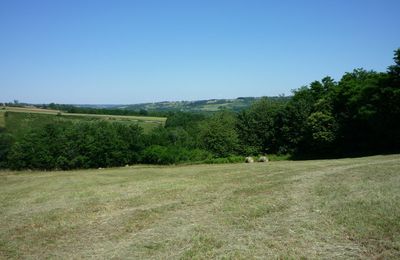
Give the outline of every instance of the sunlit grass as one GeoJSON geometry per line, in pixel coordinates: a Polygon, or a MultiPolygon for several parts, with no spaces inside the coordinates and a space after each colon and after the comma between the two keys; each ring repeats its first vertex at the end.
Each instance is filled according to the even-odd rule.
{"type": "Polygon", "coordinates": [[[338,160],[287,161],[247,164],[200,165],[163,167],[141,166],[108,169],[59,172],[0,172],[0,258],[163,258],[203,259],[214,258],[326,258],[399,258],[400,228],[400,155],[392,155],[338,160]]]}

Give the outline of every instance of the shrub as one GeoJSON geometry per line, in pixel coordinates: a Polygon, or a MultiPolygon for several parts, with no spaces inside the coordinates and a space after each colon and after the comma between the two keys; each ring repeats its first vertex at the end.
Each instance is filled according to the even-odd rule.
{"type": "Polygon", "coordinates": [[[190,150],[182,147],[172,146],[167,146],[153,145],[148,147],[143,151],[142,156],[141,162],[149,164],[174,164],[182,162],[186,162],[191,161],[191,162],[202,161],[212,156],[209,152],[198,149],[190,150]]]}
{"type": "Polygon", "coordinates": [[[7,157],[12,146],[12,141],[13,143],[12,137],[11,135],[6,133],[0,132],[0,168],[6,168],[7,166],[7,157]]]}
{"type": "Polygon", "coordinates": [[[242,156],[228,156],[230,157],[215,158],[211,158],[203,161],[205,162],[203,163],[213,164],[217,164],[234,163],[240,163],[244,162],[244,157],[242,156]]]}
{"type": "Polygon", "coordinates": [[[235,128],[235,124],[236,120],[235,116],[231,113],[224,111],[216,114],[212,117],[207,120],[202,126],[199,133],[200,139],[202,143],[202,147],[207,150],[212,152],[215,155],[219,157],[226,157],[237,152],[239,147],[239,142],[238,135],[235,128]]]}
{"type": "Polygon", "coordinates": [[[153,145],[151,146],[146,148],[143,152],[142,160],[140,160],[144,163],[155,164],[173,164],[176,160],[173,156],[173,155],[169,153],[168,148],[163,146],[157,145],[153,145]]]}
{"type": "Polygon", "coordinates": [[[276,161],[289,160],[291,157],[291,155],[287,154],[281,154],[283,155],[275,154],[270,154],[267,156],[269,161],[276,161]]]}
{"type": "Polygon", "coordinates": [[[100,122],[96,122],[74,123],[66,121],[59,121],[50,123],[30,129],[21,135],[16,141],[9,152],[7,156],[9,167],[13,169],[21,169],[25,168],[38,169],[57,169],[90,168],[120,166],[130,163],[136,163],[139,159],[139,154],[143,147],[141,142],[142,129],[136,125],[125,125],[116,123],[100,122]]]}

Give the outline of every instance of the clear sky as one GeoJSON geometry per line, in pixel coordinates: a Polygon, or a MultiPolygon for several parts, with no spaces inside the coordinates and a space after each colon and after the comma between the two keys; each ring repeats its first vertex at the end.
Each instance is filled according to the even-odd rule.
{"type": "Polygon", "coordinates": [[[119,104],[181,100],[195,100],[213,98],[235,98],[241,96],[267,96],[283,94],[289,95],[291,90],[329,75],[338,80],[343,73],[361,67],[384,72],[393,61],[393,51],[400,47],[400,1],[378,0],[321,0],[315,1],[197,0],[126,0],[76,0],[26,0],[0,0],[0,101],[17,100],[30,103],[119,104]]]}

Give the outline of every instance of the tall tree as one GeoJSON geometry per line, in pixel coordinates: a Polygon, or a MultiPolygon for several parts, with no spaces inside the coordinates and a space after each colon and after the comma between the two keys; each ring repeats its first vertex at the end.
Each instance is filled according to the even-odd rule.
{"type": "Polygon", "coordinates": [[[217,113],[207,120],[205,122],[201,128],[200,135],[200,139],[202,143],[203,148],[207,150],[220,157],[224,157],[232,155],[237,153],[238,149],[239,143],[238,135],[235,129],[236,119],[234,115],[230,112],[226,111],[222,111],[217,113]]]}

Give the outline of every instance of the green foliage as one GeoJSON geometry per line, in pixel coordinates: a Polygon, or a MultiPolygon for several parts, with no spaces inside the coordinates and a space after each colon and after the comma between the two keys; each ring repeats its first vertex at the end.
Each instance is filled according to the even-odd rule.
{"type": "Polygon", "coordinates": [[[185,147],[190,148],[196,148],[197,146],[194,134],[191,134],[191,129],[187,130],[180,127],[174,128],[170,128],[159,127],[152,130],[146,137],[146,144],[149,145],[173,146],[185,147]]]}
{"type": "Polygon", "coordinates": [[[291,159],[291,155],[289,154],[270,154],[267,156],[269,161],[283,161],[291,159]]]}
{"type": "Polygon", "coordinates": [[[314,149],[318,150],[322,150],[328,147],[335,142],[336,138],[337,126],[334,117],[329,113],[325,113],[318,111],[311,114],[307,119],[306,126],[309,132],[310,145],[314,149]]]}
{"type": "MultiPolygon", "coordinates": [[[[126,110],[131,110],[138,111],[143,109],[152,113],[167,113],[179,111],[187,112],[192,113],[201,113],[206,114],[213,113],[224,110],[228,110],[237,112],[248,108],[253,102],[258,100],[260,98],[250,97],[240,97],[236,99],[212,99],[208,100],[186,101],[177,101],[165,102],[149,103],[130,105],[124,108],[126,110]]],[[[287,97],[272,97],[275,99],[284,99],[287,97]]]]}
{"type": "Polygon", "coordinates": [[[197,149],[190,150],[182,147],[176,146],[167,146],[153,145],[146,148],[143,152],[142,158],[141,162],[149,164],[174,164],[182,162],[198,162],[203,161],[211,157],[209,152],[197,149]]]}
{"type": "MultiPolygon", "coordinates": [[[[222,109],[225,105],[224,100],[213,100],[192,102],[187,106],[218,106],[219,112],[207,116],[200,114],[177,112],[162,112],[169,115],[165,126],[151,127],[146,131],[131,122],[114,122],[85,117],[60,115],[55,116],[21,113],[2,113],[6,128],[5,132],[0,133],[0,167],[43,169],[64,169],[118,166],[135,163],[170,164],[189,162],[224,163],[242,161],[242,156],[262,154],[277,154],[277,159],[286,158],[290,154],[293,158],[328,157],[355,154],[400,152],[400,48],[395,53],[395,65],[389,66],[387,73],[381,73],[359,69],[344,74],[340,81],[336,82],[329,76],[294,91],[293,98],[260,98],[248,108],[236,113],[222,109]]],[[[49,104],[52,109],[71,109],[77,112],[85,109],[49,104]]],[[[102,113],[107,110],[87,109],[94,113],[102,113]]],[[[239,98],[240,102],[248,102],[249,98],[239,98]]],[[[144,109],[140,114],[149,114],[144,109]]]]}
{"type": "Polygon", "coordinates": [[[192,113],[184,112],[174,112],[176,113],[171,113],[168,117],[166,122],[165,127],[170,128],[177,127],[181,127],[185,129],[189,129],[195,125],[199,122],[205,119],[205,116],[201,114],[192,113]]]}
{"type": "Polygon", "coordinates": [[[68,122],[55,122],[31,129],[22,135],[13,145],[8,155],[9,167],[13,169],[21,169],[25,168],[36,169],[56,169],[91,168],[96,167],[119,166],[129,163],[134,163],[139,161],[139,152],[143,149],[142,138],[142,129],[134,125],[124,125],[116,123],[100,122],[82,122],[78,123],[68,122]]]}
{"type": "Polygon", "coordinates": [[[8,163],[7,158],[10,150],[12,146],[13,140],[12,135],[9,134],[4,132],[5,131],[0,131],[0,168],[4,168],[8,166],[8,163]]]}
{"type": "Polygon", "coordinates": [[[236,121],[235,117],[232,113],[225,111],[216,114],[204,122],[200,130],[200,138],[202,147],[207,150],[219,157],[224,157],[232,155],[237,153],[239,146],[239,142],[238,135],[235,128],[236,121]]]}
{"type": "Polygon", "coordinates": [[[314,81],[308,86],[303,87],[294,92],[294,97],[289,102],[284,112],[286,116],[286,128],[281,128],[286,130],[282,135],[284,138],[284,142],[290,148],[285,151],[290,151],[293,153],[318,153],[333,152],[327,149],[335,142],[337,133],[337,126],[336,119],[333,115],[332,106],[332,94],[338,85],[331,77],[326,77],[319,81],[314,81]]]}
{"type": "Polygon", "coordinates": [[[37,107],[47,109],[58,110],[69,113],[76,114],[85,114],[106,115],[139,116],[152,116],[156,117],[158,116],[165,117],[166,113],[154,111],[148,111],[145,109],[130,110],[128,109],[122,109],[118,107],[110,105],[105,107],[87,107],[71,105],[59,104],[51,103],[47,105],[44,104],[37,107]]]}
{"type": "Polygon", "coordinates": [[[147,147],[143,152],[142,158],[142,162],[152,164],[172,164],[176,162],[176,160],[168,147],[157,145],[152,145],[154,146],[147,147]]]}
{"type": "Polygon", "coordinates": [[[243,163],[245,159],[244,158],[243,156],[228,156],[230,157],[216,158],[211,158],[204,161],[204,163],[211,164],[216,164],[233,163],[243,163]]]}
{"type": "Polygon", "coordinates": [[[287,102],[279,103],[266,99],[261,100],[248,109],[239,113],[237,123],[242,154],[273,153],[282,154],[291,153],[297,156],[334,156],[357,153],[395,152],[400,150],[400,80],[399,65],[400,49],[395,52],[395,65],[389,67],[387,73],[380,73],[358,69],[344,75],[339,82],[335,82],[331,77],[326,77],[294,91],[294,96],[287,102]]]}
{"type": "Polygon", "coordinates": [[[278,121],[279,113],[287,102],[278,102],[275,100],[271,100],[267,98],[264,98],[255,103],[247,110],[239,114],[236,126],[239,135],[241,150],[242,154],[250,154],[265,153],[271,151],[277,151],[280,144],[278,132],[278,128],[275,126],[280,122],[278,121]]]}
{"type": "Polygon", "coordinates": [[[390,84],[396,81],[393,75],[358,69],[350,73],[346,73],[342,78],[340,82],[334,98],[334,110],[339,124],[340,138],[338,141],[342,147],[347,150],[351,149],[360,150],[375,150],[380,151],[397,149],[400,144],[399,138],[400,124],[399,125],[400,111],[400,84],[390,84]]]}

